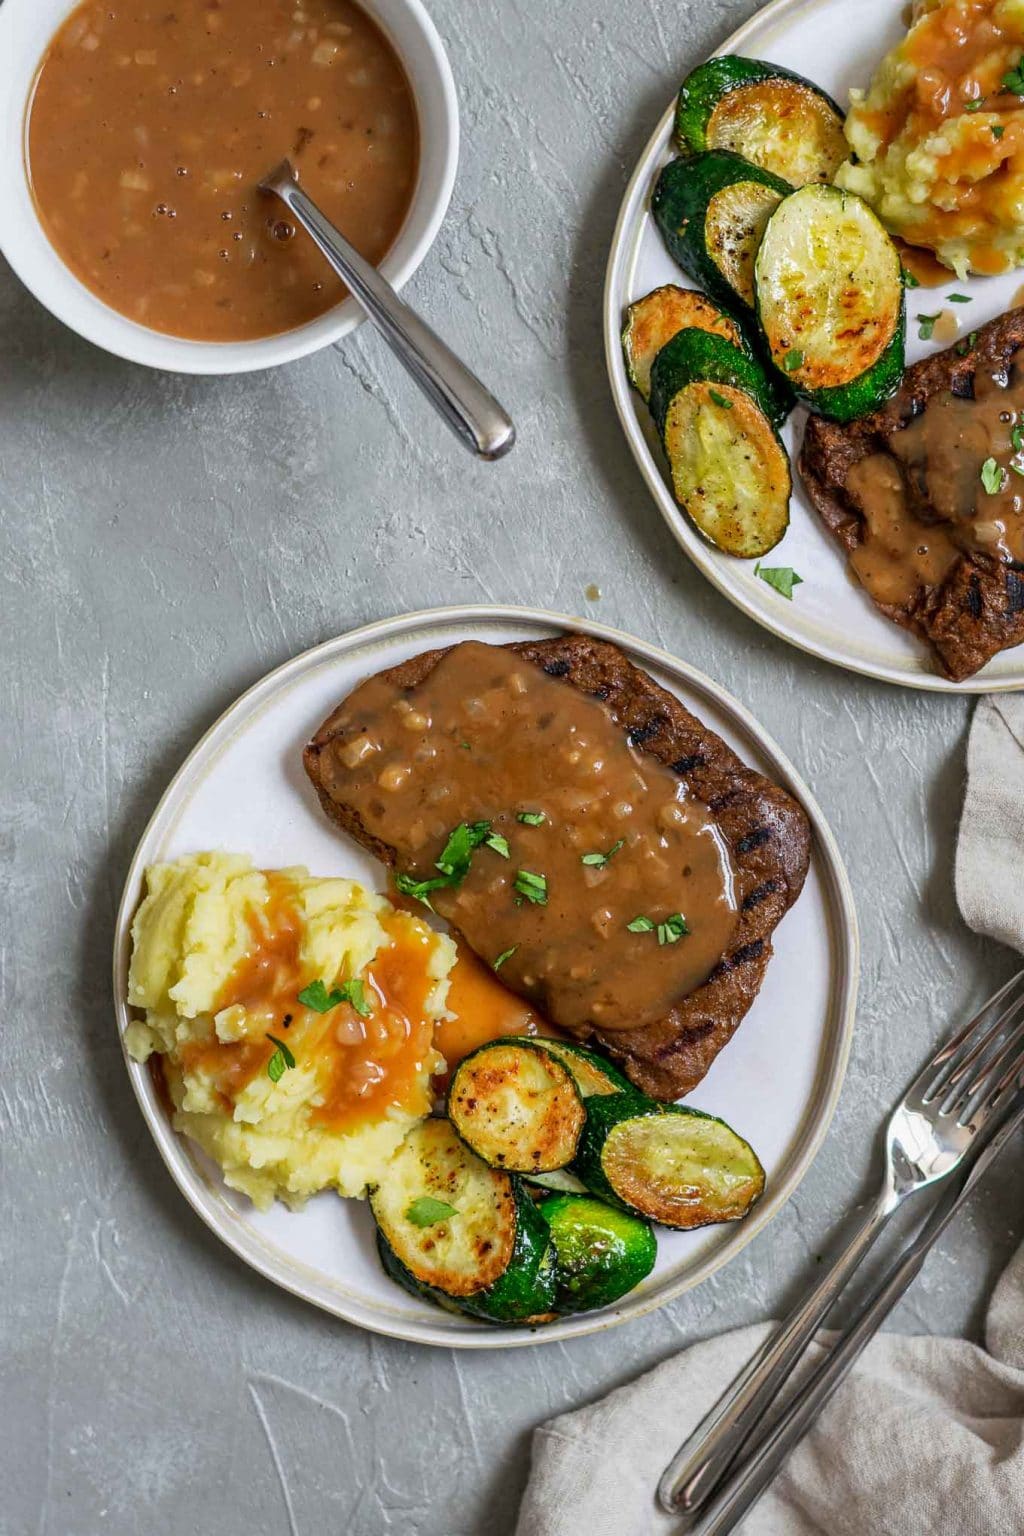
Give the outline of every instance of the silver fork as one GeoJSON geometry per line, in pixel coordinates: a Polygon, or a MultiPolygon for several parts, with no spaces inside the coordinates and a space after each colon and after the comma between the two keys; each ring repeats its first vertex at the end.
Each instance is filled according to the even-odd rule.
{"type": "Polygon", "coordinates": [[[907,1197],[949,1175],[963,1160],[975,1138],[1015,1085],[1024,1039],[1024,974],[1021,970],[983,1005],[971,1021],[929,1060],[890,1117],[886,1133],[884,1178],[876,1200],[845,1249],[810,1294],[765,1344],[682,1446],[667,1468],[659,1484],[658,1497],[663,1509],[682,1518],[681,1533],[693,1529],[702,1509],[734,1461],[846,1284],[889,1218],[907,1197]]]}

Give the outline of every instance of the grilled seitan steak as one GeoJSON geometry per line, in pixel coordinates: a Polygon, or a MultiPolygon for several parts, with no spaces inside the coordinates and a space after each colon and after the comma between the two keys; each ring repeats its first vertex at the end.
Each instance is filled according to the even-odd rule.
{"type": "MultiPolygon", "coordinates": [[[[1024,483],[1014,471],[1024,467],[1012,434],[1024,411],[1024,356],[1016,369],[1013,361],[1024,343],[1024,309],[1015,309],[994,320],[963,341],[908,368],[898,392],[877,412],[845,425],[812,416],[808,421],[799,466],[810,499],[882,613],[928,642],[945,674],[957,681],[970,677],[1001,650],[1024,642],[1024,520],[1019,509],[1024,483]],[[878,496],[889,475],[890,515],[896,521],[878,542],[882,558],[874,561],[868,543],[873,538],[865,485],[878,496]],[[921,533],[901,546],[900,527],[921,533]]],[[[885,515],[884,498],[877,501],[876,522],[885,515]]]]}
{"type": "Polygon", "coordinates": [[[746,766],[724,742],[612,645],[579,634],[495,648],[472,645],[424,653],[371,679],[338,706],[304,751],[304,765],[328,816],[387,865],[434,875],[440,850],[437,829],[492,818],[493,829],[507,835],[511,860],[482,846],[458,892],[437,888],[430,897],[484,961],[492,965],[502,949],[501,979],[571,1034],[601,1044],[640,1088],[665,1101],[675,1100],[698,1084],[748,1011],[762,982],[775,928],[802,889],[809,862],[810,830],[805,812],[789,794],[746,766]],[[517,658],[509,690],[536,697],[537,718],[514,717],[520,702],[501,696],[511,724],[505,737],[495,721],[473,780],[474,720],[465,695],[438,710],[439,664],[456,667],[457,653],[473,653],[473,696],[498,697],[487,659],[509,672],[509,657],[517,658]],[[644,770],[658,782],[621,811],[619,793],[579,797],[579,815],[559,815],[587,766],[561,769],[560,753],[581,740],[597,753],[590,771],[644,770]],[[690,821],[680,832],[697,854],[655,890],[658,849],[675,846],[655,835],[644,842],[643,818],[659,806],[672,819],[690,821]],[[607,800],[624,819],[615,842],[603,838],[604,869],[581,857],[591,841],[590,815],[608,815],[607,800]],[[432,769],[420,771],[416,797],[406,796],[408,769],[378,746],[383,734],[411,761],[417,740],[432,769]],[[677,908],[686,912],[690,932],[627,929],[627,920],[647,908],[660,920],[677,908]],[[594,991],[590,963],[634,945],[623,977],[605,974],[594,991]],[[725,924],[712,871],[694,868],[711,850],[731,900],[725,924]],[[428,840],[417,817],[436,801],[438,811],[428,840]],[[510,883],[528,854],[531,863],[526,886],[510,883]],[[697,982],[679,982],[689,964],[704,964],[697,982]],[[560,868],[546,830],[566,843],[560,868]],[[502,741],[516,764],[522,783],[509,778],[502,741]],[[533,885],[542,869],[549,880],[540,905],[533,885]],[[699,959],[710,931],[723,945],[699,959]],[[538,825],[538,803],[557,809],[538,825]],[[563,686],[588,701],[561,700],[563,686]],[[591,901],[611,902],[607,910],[591,911],[591,901]],[[601,730],[612,738],[597,752],[601,730]],[[433,688],[432,716],[423,714],[433,688]],[[688,792],[675,802],[680,779],[688,792]],[[608,946],[595,943],[595,927],[608,946]]]}

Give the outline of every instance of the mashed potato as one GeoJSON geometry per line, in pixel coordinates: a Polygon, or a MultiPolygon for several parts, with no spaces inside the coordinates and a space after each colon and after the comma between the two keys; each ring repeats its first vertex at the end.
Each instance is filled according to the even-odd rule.
{"type": "Polygon", "coordinates": [[[1024,78],[1017,74],[1024,49],[1024,0],[925,0],[915,6],[913,23],[905,39],[883,59],[867,92],[854,91],[845,133],[858,161],[839,168],[836,183],[866,198],[892,233],[931,251],[962,278],[969,272],[993,274],[1024,264],[1024,78]],[[1020,83],[1022,95],[1011,88],[1020,83]]]}
{"type": "Polygon", "coordinates": [[[147,893],[133,924],[128,1002],[144,1014],[127,1028],[126,1049],[140,1063],[159,1052],[174,1109],[173,1124],[220,1164],[227,1182],[265,1209],[276,1196],[295,1206],[324,1187],[357,1197],[377,1178],[409,1128],[431,1111],[430,1075],[444,1066],[432,1044],[435,1021],[444,1016],[449,972],[456,956],[453,942],[348,879],[314,879],[303,869],[259,871],[243,856],[206,852],[147,870],[147,893]]]}

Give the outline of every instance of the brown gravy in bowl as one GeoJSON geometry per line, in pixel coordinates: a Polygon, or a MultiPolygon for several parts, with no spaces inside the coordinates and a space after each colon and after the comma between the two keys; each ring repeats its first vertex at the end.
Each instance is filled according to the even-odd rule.
{"type": "Polygon", "coordinates": [[[52,39],[37,75],[27,123],[28,168],[37,211],[52,245],[78,279],[112,308],[151,329],[193,340],[231,342],[260,338],[301,326],[336,305],[347,293],[305,233],[295,227],[278,200],[257,191],[258,181],[286,154],[297,167],[303,186],[367,259],[377,265],[394,242],[408,213],[418,169],[418,127],[412,91],[399,59],[379,28],[352,0],[83,0],[52,39]]]}

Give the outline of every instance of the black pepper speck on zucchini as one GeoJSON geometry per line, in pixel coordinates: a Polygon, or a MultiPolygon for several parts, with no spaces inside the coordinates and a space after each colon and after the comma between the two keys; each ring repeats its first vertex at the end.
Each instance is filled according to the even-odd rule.
{"type": "Polygon", "coordinates": [[[725,149],[740,153],[751,162],[786,179],[792,186],[830,182],[850,153],[843,130],[843,114],[834,100],[809,80],[777,65],[726,54],[699,65],[683,82],[677,104],[675,128],[677,142],[684,153],[695,154],[708,149],[725,149]]]}

